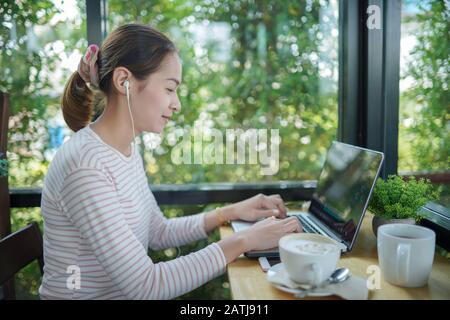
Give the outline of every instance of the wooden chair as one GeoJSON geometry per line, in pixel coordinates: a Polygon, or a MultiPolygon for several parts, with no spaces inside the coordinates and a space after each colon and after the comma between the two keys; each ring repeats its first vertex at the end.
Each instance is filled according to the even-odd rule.
{"type": "MultiPolygon", "coordinates": [[[[10,199],[8,183],[8,177],[0,177],[0,240],[11,233],[10,206],[10,199]]],[[[6,153],[8,137],[9,108],[9,102],[8,95],[0,91],[0,156],[2,159],[6,159],[6,153]]],[[[3,292],[5,297],[15,297],[14,282],[12,281],[8,281],[0,287],[0,293],[3,292]]]]}
{"type": "MultiPolygon", "coordinates": [[[[17,272],[35,260],[37,260],[42,274],[44,265],[43,254],[43,239],[38,224],[34,222],[20,230],[7,236],[0,241],[0,286],[12,279],[17,272]]],[[[4,299],[15,299],[15,295],[11,295],[4,292],[4,299]]]]}
{"type": "MultiPolygon", "coordinates": [[[[0,177],[0,240],[11,232],[10,211],[10,198],[8,184],[8,177],[0,177]]],[[[8,131],[9,113],[9,104],[8,95],[0,91],[0,159],[6,159],[7,143],[8,139],[7,135],[8,131]]]]}

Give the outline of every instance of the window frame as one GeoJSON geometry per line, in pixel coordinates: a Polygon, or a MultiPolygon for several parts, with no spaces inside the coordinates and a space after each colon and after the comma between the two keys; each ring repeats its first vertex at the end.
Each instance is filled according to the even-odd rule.
{"type": "Polygon", "coordinates": [[[401,0],[340,0],[339,45],[340,56],[339,65],[339,111],[338,136],[340,141],[383,152],[385,156],[385,161],[380,175],[383,179],[392,174],[397,174],[398,156],[399,100],[400,39],[401,35],[401,0]],[[369,5],[376,5],[382,10],[382,28],[369,30],[366,24],[368,16],[366,12],[369,5]]]}

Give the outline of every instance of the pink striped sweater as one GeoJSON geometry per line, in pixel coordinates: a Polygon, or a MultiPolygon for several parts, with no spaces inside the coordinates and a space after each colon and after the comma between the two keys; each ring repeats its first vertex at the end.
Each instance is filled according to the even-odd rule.
{"type": "Polygon", "coordinates": [[[41,299],[170,299],[191,291],[224,272],[226,267],[226,260],[221,247],[214,243],[198,251],[167,262],[154,263],[147,253],[148,248],[158,250],[186,244],[207,237],[204,227],[204,214],[168,219],[163,216],[148,185],[141,156],[136,149],[128,158],[104,142],[88,125],[77,132],[59,149],[50,166],[44,182],[41,206],[44,223],[44,275],[39,291],[41,299]]]}

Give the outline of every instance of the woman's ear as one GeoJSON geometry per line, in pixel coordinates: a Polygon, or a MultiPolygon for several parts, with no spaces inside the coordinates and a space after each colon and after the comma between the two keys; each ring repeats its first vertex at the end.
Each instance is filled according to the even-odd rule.
{"type": "Polygon", "coordinates": [[[127,68],[123,67],[119,67],[114,70],[112,79],[113,83],[114,91],[118,92],[119,94],[126,95],[126,89],[124,85],[125,81],[128,80],[131,88],[131,73],[127,68]]]}

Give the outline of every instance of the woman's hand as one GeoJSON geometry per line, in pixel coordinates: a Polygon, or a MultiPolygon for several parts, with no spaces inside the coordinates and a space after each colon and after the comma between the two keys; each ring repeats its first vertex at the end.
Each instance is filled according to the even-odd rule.
{"type": "Polygon", "coordinates": [[[302,227],[299,221],[296,217],[290,217],[286,219],[279,219],[271,217],[256,223],[249,228],[238,233],[245,239],[245,251],[258,250],[264,250],[274,248],[278,246],[279,239],[285,235],[295,232],[302,232],[302,227]]]}
{"type": "Polygon", "coordinates": [[[283,220],[286,216],[287,210],[281,197],[281,196],[277,194],[268,196],[263,194],[258,194],[258,195],[240,202],[231,205],[229,209],[232,213],[232,220],[255,221],[259,219],[273,216],[283,220]]]}

